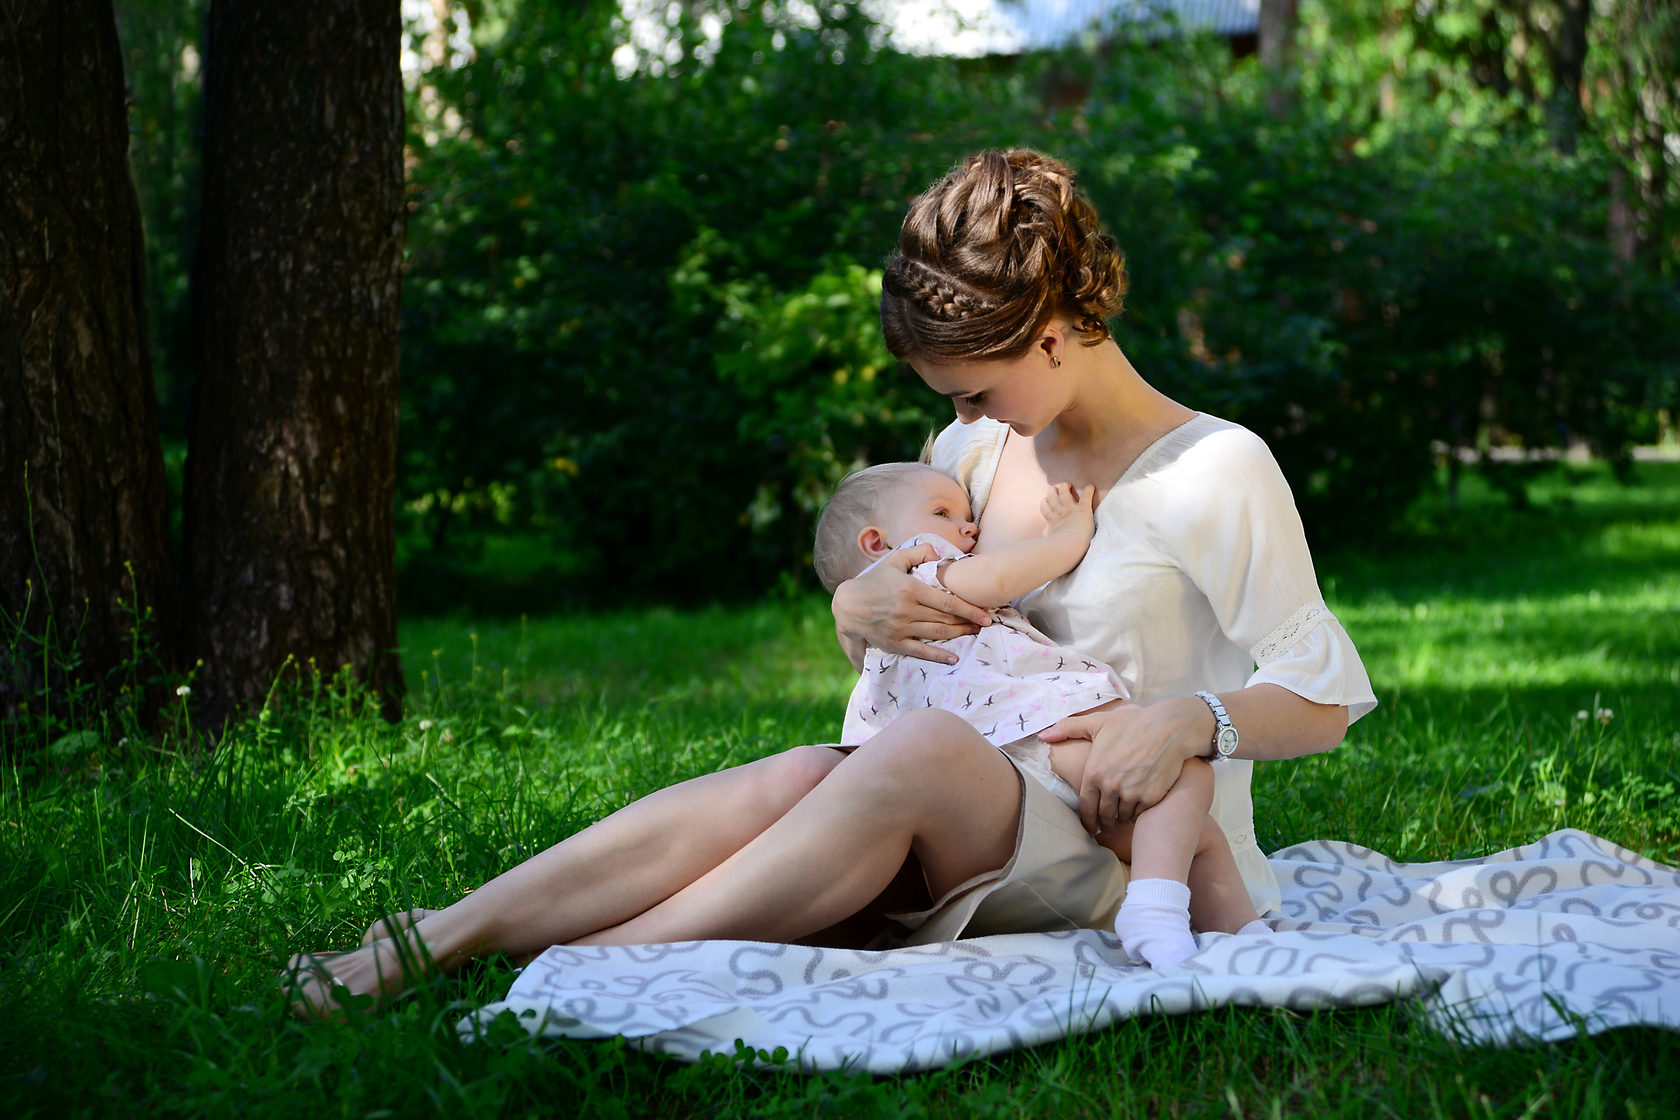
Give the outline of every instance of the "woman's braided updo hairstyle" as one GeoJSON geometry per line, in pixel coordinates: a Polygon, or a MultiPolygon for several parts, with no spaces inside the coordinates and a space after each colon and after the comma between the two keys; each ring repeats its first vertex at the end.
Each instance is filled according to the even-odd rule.
{"type": "Polygon", "coordinates": [[[1073,320],[1085,345],[1096,345],[1109,337],[1105,319],[1120,313],[1127,283],[1123,257],[1113,239],[1101,230],[1095,210],[1076,189],[1072,171],[1059,161],[1031,150],[987,151],[971,156],[913,202],[902,225],[898,248],[885,267],[881,304],[882,327],[888,349],[900,360],[960,361],[1017,358],[1031,348],[1039,330],[1055,315],[1073,320]]]}

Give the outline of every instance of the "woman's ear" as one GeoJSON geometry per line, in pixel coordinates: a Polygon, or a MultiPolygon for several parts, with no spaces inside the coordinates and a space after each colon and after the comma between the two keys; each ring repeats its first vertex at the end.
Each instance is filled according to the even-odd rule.
{"type": "Polygon", "coordinates": [[[1048,325],[1041,332],[1036,344],[1039,351],[1048,361],[1052,369],[1061,366],[1066,343],[1065,332],[1057,325],[1048,325]]]}
{"type": "Polygon", "coordinates": [[[858,545],[863,554],[873,560],[885,555],[892,551],[892,546],[886,540],[880,529],[874,526],[866,526],[858,534],[858,545]]]}

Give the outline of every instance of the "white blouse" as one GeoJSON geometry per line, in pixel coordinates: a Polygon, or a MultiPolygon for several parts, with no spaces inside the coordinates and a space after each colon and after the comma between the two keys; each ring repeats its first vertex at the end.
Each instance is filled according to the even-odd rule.
{"type": "MultiPolygon", "coordinates": [[[[1136,703],[1271,682],[1317,703],[1347,706],[1350,723],[1377,705],[1367,674],[1348,634],[1323,602],[1292,493],[1263,440],[1237,425],[1200,413],[1148,447],[1099,502],[1092,546],[1076,570],[1019,599],[1015,604],[1047,637],[1113,665],[1136,703]]],[[[1254,839],[1250,760],[1218,762],[1213,814],[1226,833],[1257,909],[1264,914],[1281,900],[1276,881],[1254,839]]],[[[1009,428],[985,418],[969,425],[953,423],[937,438],[931,463],[964,483],[980,521],[1009,428]]]]}

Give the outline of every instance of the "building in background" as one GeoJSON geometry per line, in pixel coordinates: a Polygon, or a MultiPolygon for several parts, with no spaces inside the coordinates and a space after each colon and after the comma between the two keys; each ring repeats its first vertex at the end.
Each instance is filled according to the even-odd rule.
{"type": "Polygon", "coordinates": [[[1250,55],[1257,50],[1260,0],[874,0],[864,6],[888,31],[895,46],[912,53],[966,57],[1013,56],[1078,47],[1094,48],[1130,25],[1145,35],[1172,34],[1175,28],[1210,33],[1230,41],[1234,57],[1250,55]]]}

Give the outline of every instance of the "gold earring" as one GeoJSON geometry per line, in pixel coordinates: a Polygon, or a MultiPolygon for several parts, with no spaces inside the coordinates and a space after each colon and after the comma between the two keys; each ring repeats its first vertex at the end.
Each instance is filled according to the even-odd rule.
{"type": "Polygon", "coordinates": [[[1054,355],[1050,355],[1050,365],[1052,369],[1059,369],[1062,363],[1060,358],[1054,355]]]}

